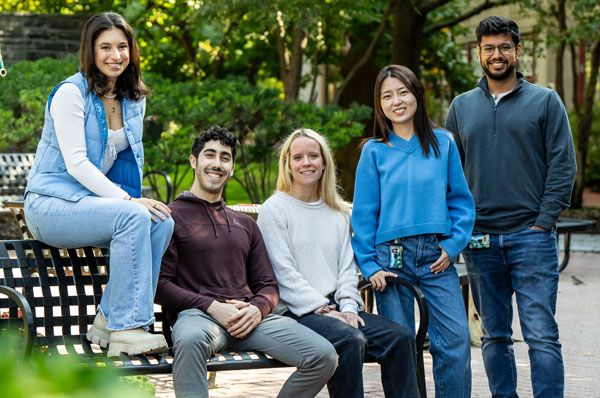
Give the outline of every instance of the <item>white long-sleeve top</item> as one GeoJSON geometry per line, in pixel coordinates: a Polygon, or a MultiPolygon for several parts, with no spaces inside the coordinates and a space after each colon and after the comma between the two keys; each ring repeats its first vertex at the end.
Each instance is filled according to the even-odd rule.
{"type": "Polygon", "coordinates": [[[111,168],[118,153],[129,146],[125,133],[124,128],[115,131],[109,130],[107,138],[107,148],[104,158],[104,163],[102,171],[93,165],[88,158],[85,137],[85,130],[84,99],[78,87],[70,83],[64,83],[56,92],[50,107],[50,113],[53,119],[58,143],[69,174],[85,187],[97,196],[119,199],[126,197],[127,193],[121,188],[109,180],[105,175],[111,168]]]}
{"type": "Polygon", "coordinates": [[[354,312],[365,307],[357,289],[358,281],[358,274],[351,243],[349,218],[325,204],[323,200],[312,203],[302,202],[282,192],[277,192],[261,205],[258,221],[279,285],[280,301],[275,312],[281,314],[288,310],[298,316],[305,315],[318,309],[329,302],[326,296],[334,292],[334,300],[341,306],[340,311],[348,310],[354,312]]]}

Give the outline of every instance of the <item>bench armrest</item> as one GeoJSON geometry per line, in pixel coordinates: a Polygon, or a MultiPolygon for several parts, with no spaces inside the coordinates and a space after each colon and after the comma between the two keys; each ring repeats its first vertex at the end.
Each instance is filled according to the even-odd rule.
{"type": "Polygon", "coordinates": [[[22,357],[26,358],[30,356],[35,335],[35,329],[33,319],[33,314],[30,306],[25,297],[15,289],[0,284],[0,294],[3,294],[7,296],[16,303],[21,311],[24,327],[24,337],[25,339],[22,357]]]}
{"type": "MultiPolygon", "coordinates": [[[[166,172],[159,170],[151,170],[144,173],[143,178],[147,178],[148,177],[152,185],[152,188],[155,194],[158,196],[158,187],[157,187],[153,177],[149,176],[157,175],[161,176],[165,180],[166,194],[165,201],[164,199],[163,203],[167,204],[171,202],[173,193],[173,186],[172,181],[170,177],[166,172]]],[[[162,201],[160,197],[157,199],[162,201]]]]}
{"type": "MultiPolygon", "coordinates": [[[[422,290],[416,285],[400,277],[386,277],[386,283],[396,283],[400,284],[408,289],[414,297],[417,303],[419,312],[419,327],[417,331],[416,338],[417,349],[421,350],[425,342],[428,326],[428,321],[429,317],[427,303],[422,290]]],[[[362,279],[359,283],[359,290],[361,291],[372,287],[369,281],[362,279]]]]}
{"type": "MultiPolygon", "coordinates": [[[[407,288],[411,293],[417,302],[419,313],[419,326],[416,335],[417,365],[417,377],[418,385],[421,397],[426,397],[426,390],[423,352],[428,329],[429,317],[428,309],[426,300],[422,291],[418,286],[400,277],[386,277],[386,281],[388,284],[395,283],[399,284],[407,288]]],[[[361,278],[358,287],[360,291],[371,288],[371,283],[367,280],[361,278]]]]}

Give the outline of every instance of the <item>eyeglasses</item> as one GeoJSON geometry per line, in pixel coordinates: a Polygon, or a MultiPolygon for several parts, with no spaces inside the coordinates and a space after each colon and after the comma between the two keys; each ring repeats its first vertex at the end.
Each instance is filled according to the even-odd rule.
{"type": "Polygon", "coordinates": [[[513,53],[514,49],[515,48],[513,44],[505,43],[498,46],[488,45],[486,45],[482,47],[480,47],[481,51],[481,53],[485,56],[492,56],[495,52],[496,48],[498,48],[501,54],[504,55],[510,55],[513,53]]]}

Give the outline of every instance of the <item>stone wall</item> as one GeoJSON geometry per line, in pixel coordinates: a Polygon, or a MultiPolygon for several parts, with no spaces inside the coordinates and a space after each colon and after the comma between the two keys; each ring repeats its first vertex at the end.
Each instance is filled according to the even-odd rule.
{"type": "Polygon", "coordinates": [[[89,16],[85,15],[34,14],[18,13],[0,13],[0,45],[5,66],[8,69],[17,62],[23,60],[35,60],[46,57],[61,58],[69,54],[74,54],[78,53],[81,32],[85,23],[89,16]]]}

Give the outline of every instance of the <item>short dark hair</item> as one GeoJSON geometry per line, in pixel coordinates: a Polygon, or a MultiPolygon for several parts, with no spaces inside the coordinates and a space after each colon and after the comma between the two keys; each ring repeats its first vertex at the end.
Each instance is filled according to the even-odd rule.
{"type": "Polygon", "coordinates": [[[509,34],[511,37],[515,46],[519,44],[520,40],[520,33],[518,25],[510,19],[498,16],[491,16],[482,20],[475,29],[478,44],[481,44],[482,38],[484,36],[488,36],[502,34],[509,34]]]}
{"type": "Polygon", "coordinates": [[[103,12],[90,17],[86,22],[82,32],[80,44],[80,72],[86,77],[88,85],[88,92],[93,90],[100,95],[108,93],[108,86],[106,76],[98,70],[95,64],[94,53],[95,50],[94,45],[96,40],[101,33],[107,30],[115,28],[121,30],[127,39],[129,50],[129,64],[123,73],[118,78],[115,86],[117,98],[122,98],[126,97],[136,101],[141,99],[151,91],[144,84],[141,78],[140,55],[133,30],[121,15],[113,12],[103,12]]]}
{"type": "MultiPolygon", "coordinates": [[[[417,102],[417,108],[413,120],[415,131],[425,157],[428,157],[432,148],[435,156],[440,158],[440,152],[438,142],[433,129],[436,125],[431,121],[427,114],[425,99],[425,93],[422,85],[412,70],[405,66],[392,64],[381,69],[376,79],[374,90],[374,108],[375,118],[373,132],[373,138],[380,140],[384,142],[388,142],[390,133],[393,129],[392,123],[385,115],[381,107],[381,88],[384,81],[389,78],[398,78],[415,97],[417,102]]],[[[368,140],[363,140],[363,144],[368,140]]]]}
{"type": "Polygon", "coordinates": [[[223,145],[231,147],[233,164],[235,163],[237,148],[237,140],[235,136],[225,128],[215,125],[202,132],[199,136],[195,138],[191,148],[192,155],[198,158],[199,154],[207,142],[215,140],[220,142],[223,145]]]}

